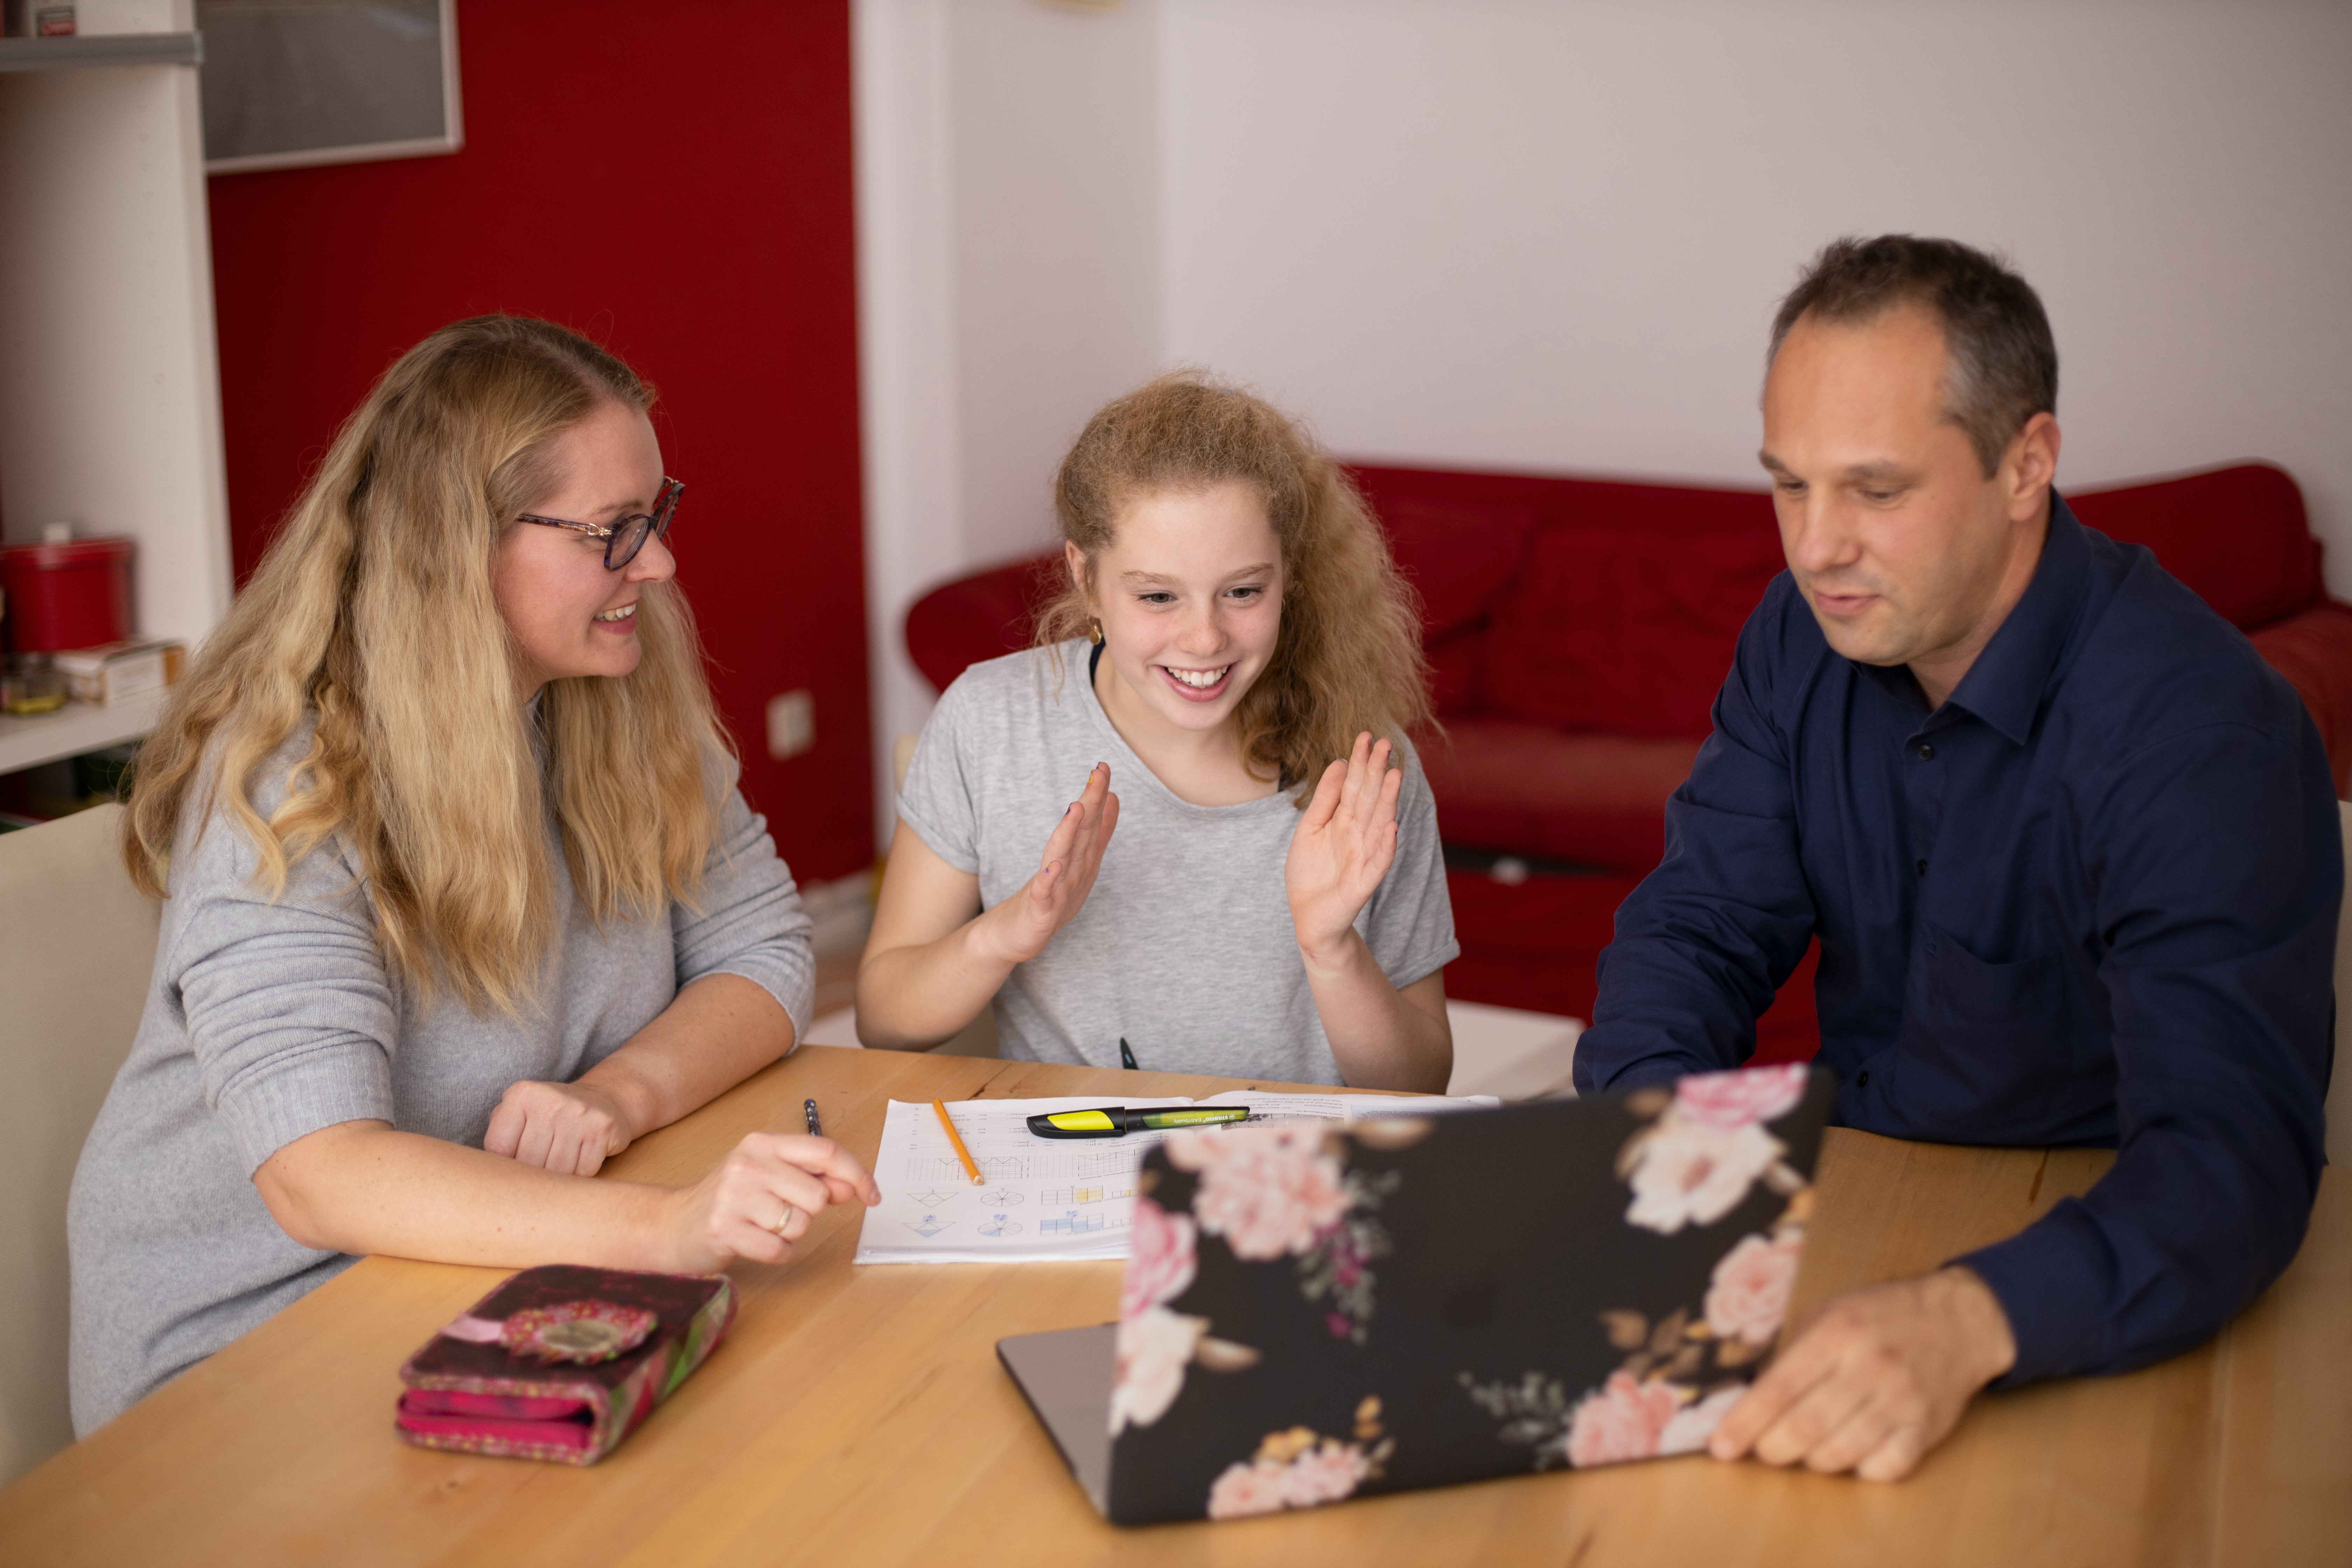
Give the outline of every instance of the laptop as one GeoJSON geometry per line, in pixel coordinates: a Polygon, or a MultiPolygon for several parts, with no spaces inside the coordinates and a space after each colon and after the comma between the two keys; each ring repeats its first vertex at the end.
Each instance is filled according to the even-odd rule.
{"type": "Polygon", "coordinates": [[[1784,1320],[1812,1200],[1811,1178],[1835,1084],[1830,1074],[1798,1065],[1691,1076],[1668,1088],[1477,1111],[1175,1133],[1148,1153],[1140,1172],[1118,1323],[1003,1339],[998,1353],[1097,1510],[1117,1524],[1247,1516],[1493,1477],[1696,1452],[1760,1369],[1784,1320]]]}

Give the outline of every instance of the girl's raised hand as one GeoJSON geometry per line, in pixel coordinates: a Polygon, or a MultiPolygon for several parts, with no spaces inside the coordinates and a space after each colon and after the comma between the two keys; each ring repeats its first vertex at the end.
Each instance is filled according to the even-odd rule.
{"type": "Polygon", "coordinates": [[[1353,922],[1394,860],[1398,830],[1395,815],[1403,774],[1390,766],[1391,743],[1360,733],[1348,758],[1329,763],[1295,830],[1285,866],[1286,889],[1301,952],[1310,963],[1330,968],[1339,962],[1338,950],[1352,934],[1353,922]]]}
{"type": "Polygon", "coordinates": [[[1016,892],[981,918],[997,958],[1015,964],[1037,957],[1054,935],[1077,913],[1091,889],[1118,818],[1119,801],[1109,790],[1109,765],[1099,763],[1089,774],[1082,795],[1066,809],[1049,838],[1037,872],[1016,892]]]}
{"type": "Polygon", "coordinates": [[[792,1243],[806,1234],[815,1215],[829,1204],[857,1201],[870,1207],[881,1200],[873,1178],[857,1159],[829,1139],[795,1134],[751,1133],[743,1139],[701,1183],[671,1194],[675,1271],[695,1273],[714,1272],[739,1258],[767,1264],[783,1263],[793,1253],[792,1243]]]}

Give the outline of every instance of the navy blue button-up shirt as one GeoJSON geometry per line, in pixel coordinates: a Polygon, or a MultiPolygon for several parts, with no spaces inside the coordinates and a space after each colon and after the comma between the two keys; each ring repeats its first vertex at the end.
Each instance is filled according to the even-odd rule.
{"type": "Polygon", "coordinates": [[[2301,1244],[2324,1155],[2323,1107],[2332,1056],[2332,962],[2344,871],[2337,805],[2320,740],[2294,689],[2148,552],[2083,528],[2054,495],[2049,536],[2031,585],[1946,703],[1931,712],[1907,668],[1863,666],[1835,654],[1785,572],[1745,626],[1693,773],[1667,806],[1665,857],[1617,913],[1616,940],[1601,957],[1596,1017],[1575,1055],[1580,1089],[1621,1088],[1738,1065],[1753,1051],[1755,1020],[1818,933],[1822,1063],[1839,1074],[1838,1121],[1892,1137],[1981,1144],[2118,1146],[2117,1163],[2084,1199],[2064,1201],[2019,1236],[1960,1259],[1984,1278],[2010,1317],[2019,1358],[2006,1380],[2129,1369],[2201,1343],[2281,1271],[2301,1244]]]}

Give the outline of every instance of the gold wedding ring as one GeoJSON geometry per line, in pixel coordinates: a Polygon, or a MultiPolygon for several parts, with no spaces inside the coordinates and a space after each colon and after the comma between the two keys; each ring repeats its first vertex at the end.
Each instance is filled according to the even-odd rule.
{"type": "Polygon", "coordinates": [[[787,1201],[782,1215],[772,1228],[781,1237],[797,1211],[793,1204],[787,1201]]]}

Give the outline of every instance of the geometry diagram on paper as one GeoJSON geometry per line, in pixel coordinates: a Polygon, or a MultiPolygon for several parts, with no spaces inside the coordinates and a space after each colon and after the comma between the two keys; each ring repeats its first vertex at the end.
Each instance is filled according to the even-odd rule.
{"type": "Polygon", "coordinates": [[[1016,1235],[1023,1230],[1022,1225],[1000,1214],[990,1215],[987,1221],[978,1227],[978,1234],[991,1237],[1016,1235]]]}
{"type": "Polygon", "coordinates": [[[919,1223],[905,1222],[905,1227],[927,1238],[934,1237],[951,1227],[957,1222],[948,1219],[942,1219],[933,1215],[926,1214],[919,1223]]]}
{"type": "Polygon", "coordinates": [[[1096,1232],[1105,1228],[1105,1215],[1100,1212],[1083,1214],[1072,1209],[1061,1216],[1045,1218],[1041,1223],[1040,1231],[1046,1234],[1077,1234],[1096,1232]]]}
{"type": "Polygon", "coordinates": [[[929,1209],[937,1209],[942,1207],[960,1194],[932,1190],[908,1193],[907,1196],[914,1203],[929,1209]]]}
{"type": "Polygon", "coordinates": [[[993,1208],[1005,1208],[1021,1205],[1025,1201],[1024,1194],[1015,1189],[999,1187],[980,1194],[980,1200],[984,1205],[993,1208]]]}
{"type": "Polygon", "coordinates": [[[1039,1194],[1041,1204],[1049,1206],[1086,1205],[1132,1198],[1135,1187],[1129,1183],[1123,1184],[1099,1184],[1065,1188],[1046,1189],[1039,1194]]]}

